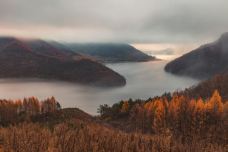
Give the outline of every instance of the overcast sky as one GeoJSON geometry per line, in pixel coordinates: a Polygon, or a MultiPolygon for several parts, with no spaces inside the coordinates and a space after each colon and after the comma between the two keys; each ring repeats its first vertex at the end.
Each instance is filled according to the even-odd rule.
{"type": "Polygon", "coordinates": [[[172,44],[180,44],[191,43],[193,44],[205,42],[215,39],[222,33],[228,31],[228,0],[0,0],[0,35],[11,35],[23,37],[34,37],[58,40],[69,41],[91,42],[101,41],[127,42],[132,43],[172,44]]]}

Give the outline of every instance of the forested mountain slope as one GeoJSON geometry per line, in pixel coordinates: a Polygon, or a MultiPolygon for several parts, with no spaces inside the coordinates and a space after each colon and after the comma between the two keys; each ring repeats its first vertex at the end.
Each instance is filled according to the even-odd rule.
{"type": "Polygon", "coordinates": [[[195,78],[206,79],[211,77],[217,74],[220,74],[228,72],[228,33],[224,33],[217,41],[202,46],[184,55],[167,64],[165,68],[165,71],[170,72],[174,74],[181,75],[190,76],[195,78]]]}
{"type": "Polygon", "coordinates": [[[2,37],[4,38],[0,38],[0,78],[40,78],[61,80],[68,81],[76,82],[81,84],[101,86],[123,86],[126,82],[123,76],[122,76],[110,69],[99,63],[71,51],[63,50],[58,49],[51,45],[46,42],[40,40],[32,41],[26,41],[14,38],[6,38],[2,37]]]}

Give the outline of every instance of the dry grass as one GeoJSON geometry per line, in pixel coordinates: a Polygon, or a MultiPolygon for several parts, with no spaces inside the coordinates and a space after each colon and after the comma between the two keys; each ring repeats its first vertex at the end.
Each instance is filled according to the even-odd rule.
{"type": "Polygon", "coordinates": [[[190,144],[182,144],[178,140],[173,138],[171,133],[167,130],[166,134],[160,135],[145,135],[137,133],[125,133],[115,129],[98,124],[94,123],[83,122],[79,120],[70,120],[70,121],[56,125],[53,130],[48,129],[38,124],[31,123],[27,124],[27,123],[0,129],[1,147],[3,151],[8,152],[14,151],[19,152],[46,152],[44,151],[53,152],[152,152],[150,151],[169,152],[171,151],[176,152],[182,152],[203,151],[214,152],[216,151],[221,152],[225,152],[228,147],[223,147],[219,145],[207,143],[207,142],[195,140],[190,144]]]}

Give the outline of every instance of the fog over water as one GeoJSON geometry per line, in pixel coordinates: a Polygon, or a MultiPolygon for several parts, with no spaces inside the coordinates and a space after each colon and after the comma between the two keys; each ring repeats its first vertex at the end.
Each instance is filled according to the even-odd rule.
{"type": "Polygon", "coordinates": [[[97,114],[97,109],[100,104],[107,104],[111,105],[123,99],[128,99],[130,98],[135,99],[139,98],[144,99],[158,95],[160,95],[165,92],[179,90],[194,85],[198,83],[198,81],[190,78],[184,77],[180,77],[176,76],[166,73],[163,69],[167,61],[153,61],[155,62],[132,63],[123,63],[107,64],[107,66],[123,75],[127,81],[127,85],[123,87],[119,88],[106,89],[98,88],[94,88],[86,86],[81,86],[77,84],[71,83],[52,81],[39,80],[33,79],[27,80],[5,79],[0,79],[0,98],[11,99],[17,99],[31,96],[35,96],[42,100],[48,97],[53,96],[61,103],[62,107],[77,107],[91,114],[97,114]]]}

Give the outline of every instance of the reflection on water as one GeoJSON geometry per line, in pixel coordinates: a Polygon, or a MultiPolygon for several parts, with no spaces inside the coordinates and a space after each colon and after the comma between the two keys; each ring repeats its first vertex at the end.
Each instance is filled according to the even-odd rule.
{"type": "Polygon", "coordinates": [[[63,107],[78,107],[87,112],[91,114],[96,114],[98,106],[105,103],[110,105],[123,99],[131,98],[135,99],[139,98],[146,99],[154,96],[163,94],[164,92],[173,91],[185,88],[197,83],[198,81],[190,78],[182,77],[178,77],[164,72],[163,68],[166,62],[164,61],[154,61],[156,62],[132,63],[125,63],[107,64],[107,66],[113,69],[123,75],[127,80],[127,86],[120,88],[108,89],[85,87],[87,86],[81,86],[77,84],[61,82],[52,81],[34,80],[20,80],[4,79],[0,79],[0,98],[12,99],[16,99],[31,96],[35,96],[42,100],[48,97],[53,96],[60,102],[63,107]]]}

